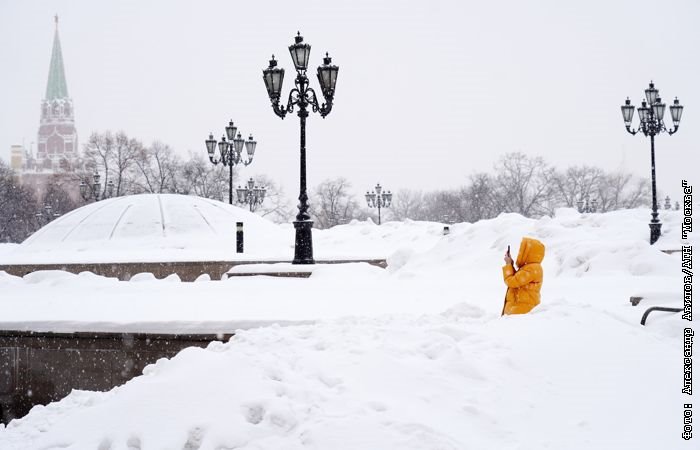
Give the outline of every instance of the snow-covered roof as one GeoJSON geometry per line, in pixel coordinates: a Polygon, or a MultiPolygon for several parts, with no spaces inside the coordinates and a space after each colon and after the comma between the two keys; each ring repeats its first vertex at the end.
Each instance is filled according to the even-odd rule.
{"type": "Polygon", "coordinates": [[[293,245],[293,236],[273,223],[244,209],[217,201],[194,196],[171,194],[143,194],[108,199],[81,207],[49,223],[10,252],[4,253],[2,258],[4,263],[132,262],[150,261],[229,260],[236,257],[236,222],[244,222],[245,257],[274,254],[273,249],[279,254],[288,254],[287,249],[293,245]]]}

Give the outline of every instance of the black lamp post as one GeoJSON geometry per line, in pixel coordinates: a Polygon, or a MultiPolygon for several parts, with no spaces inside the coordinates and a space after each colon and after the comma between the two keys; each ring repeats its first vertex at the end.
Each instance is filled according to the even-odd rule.
{"type": "Polygon", "coordinates": [[[331,112],[338,71],[338,67],[332,64],[327,52],[322,65],[317,68],[317,76],[325,102],[320,105],[315,91],[310,87],[307,72],[311,45],[303,42],[303,38],[298,32],[294,44],[288,47],[297,75],[294,81],[296,87],[290,90],[286,106],[280,103],[281,92],[284,76],[284,69],[277,67],[277,62],[273,56],[269,63],[269,67],[263,70],[263,79],[275,114],[283,119],[287,113],[292,113],[297,105],[300,121],[300,178],[299,211],[294,222],[296,232],[295,239],[295,252],[293,264],[313,264],[312,229],[313,223],[308,212],[309,208],[306,184],[306,119],[309,114],[308,109],[319,113],[324,118],[331,112]]]}
{"type": "Polygon", "coordinates": [[[93,176],[93,182],[91,186],[81,180],[79,187],[81,197],[87,202],[92,197],[94,197],[94,201],[96,202],[106,198],[110,198],[113,196],[114,188],[114,184],[111,180],[107,182],[103,189],[102,185],[100,182],[100,175],[96,170],[93,176]]]}
{"type": "Polygon", "coordinates": [[[218,143],[219,154],[215,155],[217,147],[217,142],[211,132],[209,137],[205,142],[210,162],[216,165],[220,163],[229,167],[229,204],[233,204],[233,167],[242,163],[245,167],[252,163],[257,143],[251,134],[246,142],[242,137],[240,132],[237,133],[237,128],[231,120],[225,128],[226,133],[218,143]],[[244,146],[246,150],[246,155],[244,158],[242,153],[244,146]]]}
{"type": "Polygon", "coordinates": [[[244,204],[248,204],[250,212],[254,212],[257,207],[263,203],[266,192],[266,188],[263,186],[256,186],[252,176],[248,181],[245,187],[238,186],[236,190],[238,203],[244,204]]]}
{"type": "Polygon", "coordinates": [[[47,203],[44,206],[43,211],[41,210],[35,214],[35,215],[40,223],[47,224],[61,215],[57,213],[54,213],[51,205],[47,203]]]}
{"type": "Polygon", "coordinates": [[[589,196],[587,194],[584,198],[583,195],[577,202],[577,208],[580,213],[595,213],[597,210],[597,199],[589,200],[589,196]]]}
{"type": "Polygon", "coordinates": [[[378,182],[374,189],[376,191],[372,193],[368,190],[365,195],[368,207],[378,209],[378,220],[380,226],[381,224],[381,208],[386,208],[390,207],[393,194],[392,195],[391,191],[385,192],[383,191],[381,186],[378,182]]]}
{"type": "Polygon", "coordinates": [[[654,137],[666,131],[670,136],[677,132],[683,109],[677,97],[669,108],[674,126],[673,129],[667,129],[663,121],[666,105],[658,95],[658,91],[651,82],[645,92],[646,101],[642,101],[641,107],[637,108],[640,121],[639,127],[635,130],[631,128],[635,108],[627,98],[621,109],[625,126],[628,132],[633,135],[641,131],[646,136],[650,137],[651,147],[652,204],[652,219],[650,225],[650,244],[654,244],[661,235],[661,223],[658,217],[658,209],[656,187],[656,177],[654,137]]]}
{"type": "Polygon", "coordinates": [[[671,210],[671,200],[669,196],[666,196],[665,198],[664,209],[667,210],[671,210]]]}

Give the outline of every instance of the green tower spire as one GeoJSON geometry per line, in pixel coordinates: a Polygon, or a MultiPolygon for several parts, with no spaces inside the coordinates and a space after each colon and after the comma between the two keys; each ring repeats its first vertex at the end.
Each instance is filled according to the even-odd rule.
{"type": "Polygon", "coordinates": [[[55,18],[56,28],[54,38],[52,54],[46,91],[45,99],[48,100],[66,98],[68,97],[68,92],[64,69],[62,54],[58,30],[58,17],[56,14],[55,18]]]}

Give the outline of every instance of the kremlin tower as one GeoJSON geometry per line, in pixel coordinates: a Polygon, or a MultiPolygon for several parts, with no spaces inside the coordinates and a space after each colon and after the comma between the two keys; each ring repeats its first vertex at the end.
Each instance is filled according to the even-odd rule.
{"type": "Polygon", "coordinates": [[[78,138],[75,126],[73,103],[69,97],[58,30],[58,16],[55,17],[56,28],[54,36],[53,47],[45,96],[41,104],[40,126],[38,132],[36,162],[37,171],[47,170],[53,172],[71,172],[75,170],[78,157],[78,138]]]}
{"type": "Polygon", "coordinates": [[[73,102],[69,96],[58,29],[58,16],[55,16],[55,30],[47,83],[44,97],[41,102],[39,126],[36,143],[36,152],[21,145],[11,146],[10,165],[17,175],[20,182],[26,186],[32,186],[38,198],[41,198],[49,181],[66,180],[61,183],[70,186],[71,197],[77,198],[77,187],[73,188],[75,172],[81,170],[77,133],[75,125],[73,102]]]}

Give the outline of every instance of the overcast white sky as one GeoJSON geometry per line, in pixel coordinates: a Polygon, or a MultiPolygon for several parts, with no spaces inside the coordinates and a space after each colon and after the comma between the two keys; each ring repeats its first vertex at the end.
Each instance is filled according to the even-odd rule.
{"type": "Polygon", "coordinates": [[[203,141],[211,130],[219,137],[231,117],[244,133],[252,132],[259,142],[255,162],[241,172],[243,177],[264,172],[280,182],[290,197],[298,193],[298,118],[290,115],[282,122],[271,110],[260,73],[274,52],[287,70],[284,93],[292,86],[292,67],[287,49],[298,29],[312,46],[311,66],[316,68],[326,50],[340,67],[335,105],[328,119],[312,116],[307,127],[309,185],[314,185],[327,177],[346,176],[359,194],[379,181],[389,190],[404,188],[435,189],[460,186],[473,171],[489,171],[500,154],[513,151],[542,156],[558,166],[587,163],[610,169],[623,167],[641,176],[650,176],[649,139],[625,133],[619,107],[627,95],[638,105],[649,80],[653,79],[667,103],[677,96],[686,107],[678,134],[657,139],[657,172],[660,189],[677,199],[681,178],[697,180],[699,163],[700,60],[698,56],[700,1],[514,1],[431,0],[427,1],[203,1],[0,1],[0,138],[0,157],[8,159],[10,145],[36,141],[40,103],[45,91],[54,29],[53,15],[57,13],[69,92],[74,101],[78,133],[83,143],[92,131],[120,130],[147,143],[158,138],[184,155],[188,151],[205,152],[203,141]]]}

